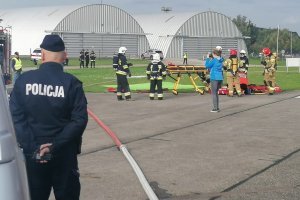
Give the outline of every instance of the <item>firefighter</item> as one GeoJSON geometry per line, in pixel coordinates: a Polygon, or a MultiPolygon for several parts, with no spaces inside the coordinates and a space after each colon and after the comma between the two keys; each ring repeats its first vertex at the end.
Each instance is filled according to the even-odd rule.
{"type": "Polygon", "coordinates": [[[245,50],[241,50],[240,52],[239,69],[240,83],[241,89],[245,91],[245,94],[249,94],[248,89],[248,81],[247,76],[249,64],[249,60],[247,56],[246,57],[246,52],[245,50]]]}
{"type": "Polygon", "coordinates": [[[82,83],[74,76],[64,72],[62,64],[66,57],[64,41],[57,35],[46,35],[40,47],[42,48],[42,63],[38,69],[29,71],[20,76],[13,89],[10,98],[10,108],[18,143],[23,150],[26,160],[26,165],[31,196],[31,200],[43,200],[48,199],[52,188],[56,199],[66,199],[79,200],[80,192],[80,185],[77,155],[80,151],[81,138],[88,122],[87,107],[87,101],[82,87],[82,83]]]}
{"type": "Polygon", "coordinates": [[[129,67],[129,66],[133,65],[131,63],[127,63],[127,59],[125,55],[127,48],[125,47],[120,47],[118,53],[113,56],[113,67],[116,72],[117,80],[117,100],[119,101],[124,100],[123,97],[123,93],[127,101],[131,100],[131,94],[129,84],[127,78],[127,76],[131,77],[131,73],[129,67]]]}
{"type": "Polygon", "coordinates": [[[85,60],[85,65],[87,69],[89,65],[90,57],[89,50],[87,49],[84,54],[85,60]]]}
{"type": "Polygon", "coordinates": [[[183,55],[183,60],[184,58],[183,63],[183,65],[187,65],[187,63],[188,55],[186,51],[183,55]]]}
{"type": "Polygon", "coordinates": [[[264,70],[263,74],[264,78],[264,83],[268,90],[269,95],[273,95],[275,90],[275,77],[277,65],[277,61],[276,54],[272,53],[270,49],[268,48],[263,48],[262,52],[264,56],[264,60],[260,63],[264,66],[264,70]]]}
{"type": "Polygon", "coordinates": [[[231,49],[229,58],[224,61],[224,63],[223,67],[226,72],[227,81],[228,87],[228,95],[229,97],[233,97],[234,91],[234,87],[236,91],[238,96],[240,97],[242,93],[241,92],[239,77],[238,71],[239,69],[239,61],[237,57],[237,50],[233,49],[231,49]]]}
{"type": "Polygon", "coordinates": [[[84,68],[84,60],[85,58],[84,53],[84,49],[82,49],[82,51],[80,53],[79,57],[80,65],[80,69],[81,67],[84,68]]]}
{"type": "Polygon", "coordinates": [[[90,55],[91,63],[91,68],[95,68],[96,55],[94,51],[92,50],[90,55]]]}
{"type": "Polygon", "coordinates": [[[162,84],[162,80],[165,80],[167,74],[166,71],[166,67],[162,61],[161,63],[160,57],[161,56],[157,53],[153,55],[153,60],[149,64],[147,68],[146,75],[147,73],[147,79],[150,80],[150,95],[149,93],[150,100],[154,100],[156,87],[157,89],[157,94],[158,100],[163,100],[163,93],[162,84]]]}
{"type": "Polygon", "coordinates": [[[13,84],[15,84],[16,80],[18,79],[22,72],[22,62],[19,56],[19,54],[20,53],[16,52],[15,51],[14,56],[12,59],[12,68],[14,72],[13,80],[13,84]]]}

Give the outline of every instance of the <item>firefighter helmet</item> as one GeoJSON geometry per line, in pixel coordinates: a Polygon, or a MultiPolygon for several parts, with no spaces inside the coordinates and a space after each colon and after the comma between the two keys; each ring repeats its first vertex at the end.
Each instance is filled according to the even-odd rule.
{"type": "Polygon", "coordinates": [[[216,48],[215,49],[219,51],[222,51],[222,47],[220,46],[216,46],[216,48]]]}
{"type": "Polygon", "coordinates": [[[263,50],[262,51],[264,55],[270,55],[271,51],[269,48],[263,48],[263,50]]]}
{"type": "Polygon", "coordinates": [[[233,49],[231,49],[230,52],[230,56],[236,56],[237,54],[237,50],[233,49]]]}
{"type": "Polygon", "coordinates": [[[156,54],[153,54],[153,60],[160,61],[160,55],[158,53],[154,53],[156,54]]]}
{"type": "Polygon", "coordinates": [[[120,47],[118,53],[125,54],[125,53],[127,50],[127,48],[125,47],[120,47]]]}
{"type": "Polygon", "coordinates": [[[240,53],[241,54],[246,54],[246,51],[245,50],[241,50],[240,53]]]}

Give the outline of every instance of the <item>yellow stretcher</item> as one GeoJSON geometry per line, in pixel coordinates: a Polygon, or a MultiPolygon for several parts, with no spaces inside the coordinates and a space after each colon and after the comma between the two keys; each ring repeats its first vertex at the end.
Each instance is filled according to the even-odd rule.
{"type": "Polygon", "coordinates": [[[175,81],[172,92],[173,92],[174,95],[177,95],[178,93],[177,89],[179,85],[182,75],[187,74],[190,80],[190,81],[194,88],[196,92],[198,92],[202,95],[204,94],[204,90],[200,89],[195,82],[196,79],[199,78],[199,74],[201,73],[205,73],[205,75],[207,71],[205,67],[205,66],[184,65],[183,65],[168,65],[167,68],[167,72],[169,77],[170,77],[175,81]],[[177,76],[177,78],[175,78],[171,75],[176,74],[177,76]],[[193,77],[192,74],[196,74],[198,76],[193,77]]]}

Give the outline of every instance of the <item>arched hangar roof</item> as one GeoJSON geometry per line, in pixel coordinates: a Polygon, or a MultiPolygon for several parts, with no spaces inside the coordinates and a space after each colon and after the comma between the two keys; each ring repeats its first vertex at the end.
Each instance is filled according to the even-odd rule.
{"type": "Polygon", "coordinates": [[[58,6],[42,7],[21,8],[5,10],[0,10],[0,18],[4,20],[0,25],[3,26],[12,26],[12,51],[19,51],[21,55],[28,55],[32,49],[38,48],[44,36],[52,32],[59,33],[75,33],[88,34],[93,33],[115,35],[113,34],[134,35],[145,35],[142,29],[133,17],[122,9],[110,5],[100,4],[95,4],[91,5],[58,6]]]}
{"type": "MultiPolygon", "coordinates": [[[[177,13],[171,12],[152,15],[143,15],[135,16],[137,20],[142,27],[144,31],[153,34],[147,35],[149,42],[150,47],[162,50],[166,54],[170,54],[172,43],[177,38],[206,38],[209,40],[218,41],[222,38],[223,40],[231,38],[237,40],[241,39],[241,43],[244,43],[241,32],[239,31],[237,27],[230,18],[222,14],[212,11],[206,11],[208,12],[194,13],[177,13]]],[[[245,44],[240,44],[241,48],[246,48],[245,44]]],[[[175,55],[167,55],[167,57],[172,57],[175,55]]]]}

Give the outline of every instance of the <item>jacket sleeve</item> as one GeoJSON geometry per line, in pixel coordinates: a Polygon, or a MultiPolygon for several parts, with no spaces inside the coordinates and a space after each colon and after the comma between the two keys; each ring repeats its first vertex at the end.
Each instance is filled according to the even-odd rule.
{"type": "Polygon", "coordinates": [[[35,141],[33,133],[28,123],[25,110],[24,109],[23,100],[21,91],[20,84],[16,83],[10,97],[9,105],[11,113],[17,139],[18,145],[22,148],[24,153],[27,154],[31,153],[36,150],[37,146],[37,145],[35,141]]]}
{"type": "Polygon", "coordinates": [[[70,91],[69,98],[71,98],[72,99],[71,114],[70,120],[63,129],[62,132],[55,137],[52,144],[51,151],[52,153],[56,153],[58,151],[64,146],[75,141],[79,142],[81,138],[86,127],[88,121],[87,106],[87,102],[82,86],[81,81],[80,83],[77,79],[76,82],[73,87],[72,91],[70,91]]]}
{"type": "Polygon", "coordinates": [[[211,69],[213,67],[215,60],[216,59],[212,59],[212,60],[209,58],[207,58],[205,62],[205,66],[207,69],[211,69]]]}
{"type": "Polygon", "coordinates": [[[11,60],[11,64],[13,71],[16,71],[15,67],[16,61],[17,60],[13,59],[11,60]]]}

